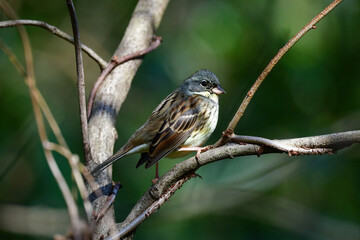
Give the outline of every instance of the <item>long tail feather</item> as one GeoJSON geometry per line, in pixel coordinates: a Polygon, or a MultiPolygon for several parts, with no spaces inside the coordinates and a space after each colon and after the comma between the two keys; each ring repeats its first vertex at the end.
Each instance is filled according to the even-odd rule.
{"type": "Polygon", "coordinates": [[[102,163],[97,166],[91,173],[94,177],[97,177],[102,171],[108,167],[113,163],[126,155],[126,153],[121,153],[123,154],[115,154],[106,160],[102,163]]]}

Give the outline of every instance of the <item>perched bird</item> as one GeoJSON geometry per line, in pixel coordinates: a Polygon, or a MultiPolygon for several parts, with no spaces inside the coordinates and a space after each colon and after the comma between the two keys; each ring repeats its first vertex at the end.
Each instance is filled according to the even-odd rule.
{"type": "Polygon", "coordinates": [[[204,148],[201,147],[211,135],[217,125],[219,105],[218,102],[218,95],[226,93],[220,86],[219,81],[215,74],[208,70],[201,70],[196,72],[188,78],[173,92],[169,95],[157,106],[143,126],[142,126],[132,135],[124,146],[112,156],[96,167],[91,173],[95,176],[114,162],[125,156],[136,153],[141,153],[141,157],[136,167],[138,167],[145,163],[145,168],[149,168],[164,157],[176,158],[184,156],[193,151],[201,152],[204,148]]]}

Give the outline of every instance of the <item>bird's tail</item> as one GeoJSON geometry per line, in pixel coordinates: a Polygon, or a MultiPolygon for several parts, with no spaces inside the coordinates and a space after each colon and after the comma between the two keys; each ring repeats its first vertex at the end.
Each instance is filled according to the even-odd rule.
{"type": "Polygon", "coordinates": [[[91,173],[94,177],[97,177],[102,171],[108,167],[113,163],[126,155],[127,155],[128,152],[124,152],[120,150],[117,153],[110,157],[106,160],[94,168],[91,173]]]}

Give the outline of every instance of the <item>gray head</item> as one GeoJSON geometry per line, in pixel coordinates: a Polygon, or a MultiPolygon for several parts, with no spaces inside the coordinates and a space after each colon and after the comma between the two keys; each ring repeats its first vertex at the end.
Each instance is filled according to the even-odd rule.
{"type": "Polygon", "coordinates": [[[224,94],[225,92],[221,87],[218,79],[214,73],[208,70],[203,69],[205,70],[200,70],[196,72],[184,81],[182,85],[180,86],[184,91],[190,95],[195,94],[205,95],[212,94],[221,95],[219,94],[224,94]]]}

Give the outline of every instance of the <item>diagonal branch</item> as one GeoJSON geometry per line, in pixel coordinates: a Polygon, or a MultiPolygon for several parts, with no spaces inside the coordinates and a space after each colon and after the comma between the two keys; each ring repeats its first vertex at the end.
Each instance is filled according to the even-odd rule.
{"type": "MultiPolygon", "coordinates": [[[[25,25],[34,26],[40,27],[47,30],[51,33],[73,44],[74,44],[74,40],[71,36],[54,26],[42,21],[34,20],[23,20],[17,19],[19,20],[14,20],[4,21],[0,22],[0,28],[12,27],[17,26],[25,25]]],[[[91,58],[95,61],[97,62],[101,69],[105,68],[107,64],[107,62],[100,57],[97,53],[87,46],[83,44],[81,44],[81,49],[91,58]]]]}
{"type": "Polygon", "coordinates": [[[63,155],[68,161],[71,167],[72,173],[77,184],[80,195],[81,195],[84,207],[87,217],[88,221],[90,222],[92,214],[92,208],[90,203],[88,197],[85,184],[83,180],[83,178],[79,169],[79,158],[78,156],[71,153],[69,149],[61,145],[56,144],[51,142],[43,142],[43,147],[48,150],[55,151],[63,155]]]}
{"type": "Polygon", "coordinates": [[[16,56],[12,50],[0,39],[0,48],[8,57],[10,61],[13,65],[17,71],[21,76],[25,78],[26,76],[26,71],[25,69],[16,56]]]}
{"type": "MultiPolygon", "coordinates": [[[[40,107],[35,97],[37,93],[33,62],[33,58],[32,51],[29,38],[26,31],[23,26],[18,26],[17,28],[23,45],[26,65],[26,71],[25,82],[29,88],[31,100],[39,134],[41,142],[43,143],[48,141],[44,120],[41,111],[40,107]]],[[[72,227],[74,231],[74,235],[80,238],[80,219],[78,209],[74,199],[71,194],[70,190],[58,166],[51,151],[45,148],[44,149],[44,154],[50,169],[58,185],[65,200],[68,210],[71,222],[72,227]]],[[[0,0],[0,7],[10,18],[14,19],[18,18],[15,13],[7,2],[3,0],[0,0]]]]}
{"type": "Polygon", "coordinates": [[[99,77],[95,83],[91,91],[89,98],[87,111],[88,113],[88,119],[90,116],[93,105],[93,102],[97,92],[103,82],[110,72],[117,66],[133,59],[139,58],[143,56],[156,49],[161,44],[162,40],[162,38],[157,36],[158,37],[154,37],[154,39],[150,45],[150,46],[143,50],[138,51],[134,53],[130,54],[124,56],[119,59],[115,56],[111,59],[110,63],[107,66],[101,73],[99,77]]]}
{"type": "Polygon", "coordinates": [[[124,237],[125,236],[132,231],[136,229],[136,227],[142,223],[144,221],[151,215],[157,211],[180,187],[187,181],[192,178],[196,174],[189,174],[187,175],[176,182],[168,189],[166,191],[159,199],[152,204],[142,213],[133,221],[114,235],[109,237],[107,240],[112,240],[124,237]]]}
{"type": "MultiPolygon", "coordinates": [[[[84,181],[83,181],[79,167],[79,160],[78,156],[71,153],[69,148],[55,119],[47,103],[38,88],[35,85],[33,93],[33,96],[39,106],[51,128],[56,138],[59,143],[59,145],[45,141],[43,144],[44,149],[52,151],[56,151],[63,155],[68,160],[72,170],[72,173],[74,177],[80,193],[82,197],[85,211],[86,211],[89,220],[90,220],[92,212],[91,204],[87,198],[87,194],[84,181]]],[[[25,77],[27,73],[22,65],[19,61],[15,54],[0,40],[0,48],[8,55],[9,59],[13,64],[21,75],[25,77]]],[[[94,180],[90,179],[86,179],[88,183],[94,183],[94,180]]],[[[99,187],[92,187],[93,189],[97,189],[99,187]]],[[[87,177],[84,171],[84,177],[87,177]]]]}
{"type": "Polygon", "coordinates": [[[234,131],[236,126],[243,115],[247,107],[257,90],[270,72],[273,68],[288,50],[309,31],[312,29],[316,29],[315,25],[329,13],[337,6],[343,1],[341,0],[335,0],[313,19],[301,30],[282,48],[279,51],[266,67],[257,79],[251,88],[248,92],[236,113],[231,121],[228,126],[226,131],[224,132],[223,137],[214,146],[219,146],[225,143],[229,140],[230,136],[234,131]]]}
{"type": "MultiPolygon", "coordinates": [[[[273,140],[262,138],[257,138],[253,137],[254,142],[260,142],[260,146],[252,144],[242,144],[228,143],[218,148],[208,150],[207,152],[200,154],[200,158],[193,157],[177,164],[170,170],[163,175],[155,185],[154,185],[145,193],[134,207],[124,222],[118,225],[119,232],[129,228],[126,226],[130,225],[131,229],[135,229],[141,222],[138,218],[156,203],[168,192],[168,188],[178,181],[191,174],[201,167],[216,161],[242,156],[251,155],[258,155],[260,150],[262,154],[277,153],[288,153],[294,149],[305,150],[300,154],[309,154],[314,155],[328,153],[334,153],[339,150],[349,146],[355,143],[360,143],[360,130],[353,131],[317,136],[300,138],[277,140],[273,140]],[[330,149],[332,150],[327,152],[317,151],[307,151],[310,149],[330,149]],[[279,148],[275,147],[273,146],[279,146],[279,148]]],[[[233,135],[231,139],[238,140],[236,135],[233,135]]],[[[244,140],[243,136],[238,138],[244,140]]]]}

